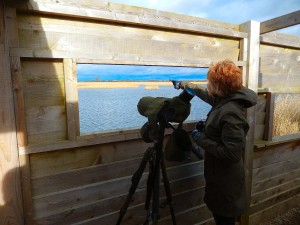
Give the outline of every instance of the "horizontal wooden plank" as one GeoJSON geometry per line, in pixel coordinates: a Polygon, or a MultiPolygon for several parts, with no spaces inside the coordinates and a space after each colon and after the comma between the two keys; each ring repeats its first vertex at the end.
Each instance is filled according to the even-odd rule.
{"type": "Polygon", "coordinates": [[[64,19],[60,18],[46,17],[23,15],[19,15],[19,22],[20,43],[19,48],[11,49],[10,54],[22,57],[41,57],[72,58],[83,58],[92,59],[113,60],[117,62],[124,61],[171,63],[196,63],[198,59],[205,57],[215,61],[225,58],[231,59],[237,62],[239,51],[239,42],[235,40],[208,37],[191,34],[186,34],[132,27],[116,26],[109,24],[105,24],[64,19]],[[122,39],[119,34],[120,30],[122,33],[122,39]],[[82,37],[82,33],[87,34],[82,37]]]}
{"type": "MultiPolygon", "coordinates": [[[[162,51],[152,55],[147,50],[143,53],[138,54],[134,53],[125,53],[119,52],[113,53],[109,53],[97,51],[94,52],[90,51],[82,52],[81,50],[75,51],[62,50],[60,51],[48,49],[41,50],[43,51],[26,48],[10,48],[10,56],[21,57],[30,57],[47,58],[51,57],[60,58],[71,58],[94,59],[102,62],[100,63],[113,64],[121,64],[154,65],[177,66],[207,67],[213,62],[219,61],[224,57],[236,62],[239,49],[235,49],[228,51],[221,52],[218,50],[205,50],[205,52],[210,52],[209,58],[202,58],[204,55],[207,56],[207,54],[201,53],[201,55],[198,55],[199,58],[194,57],[191,55],[179,55],[181,54],[170,56],[165,56],[166,54],[158,55],[162,53],[162,51]],[[146,55],[140,55],[142,54],[148,54],[146,55]]],[[[186,54],[186,51],[182,51],[182,54],[186,54]]],[[[122,51],[121,46],[118,50],[122,51]]],[[[115,44],[118,46],[119,42],[115,44]]],[[[240,63],[243,65],[245,63],[240,63]]],[[[101,42],[101,39],[98,40],[101,42]]]]}
{"type": "MultiPolygon", "coordinates": [[[[127,64],[144,65],[162,65],[173,66],[194,67],[208,67],[213,63],[212,59],[208,58],[200,58],[196,59],[191,57],[183,57],[181,62],[172,62],[164,63],[166,62],[148,61],[141,61],[141,57],[139,61],[126,59],[128,60],[126,60],[118,61],[118,64],[122,64],[129,65],[127,64]]],[[[92,64],[117,64],[116,60],[113,60],[111,56],[111,59],[91,59],[77,58],[76,61],[77,63],[92,64]]],[[[236,61],[234,62],[237,66],[242,67],[246,66],[247,63],[244,61],[236,61]]]]}
{"type": "Polygon", "coordinates": [[[271,32],[273,33],[267,33],[260,36],[260,42],[263,44],[275,45],[285,47],[289,47],[299,49],[300,47],[300,41],[299,43],[300,37],[286,34],[275,32],[271,32]]]}
{"type": "Polygon", "coordinates": [[[84,4],[76,2],[65,2],[62,4],[46,2],[41,0],[37,1],[30,0],[27,5],[23,9],[42,13],[58,15],[78,18],[98,20],[124,24],[124,23],[148,27],[161,28],[189,32],[194,32],[206,34],[210,34],[229,37],[243,38],[248,36],[244,33],[238,31],[238,26],[233,24],[202,19],[195,17],[180,15],[173,13],[167,13],[155,10],[131,6],[108,2],[103,3],[97,2],[96,6],[93,1],[93,8],[90,8],[84,1],[84,4]]]}
{"type": "MultiPolygon", "coordinates": [[[[211,219],[212,215],[207,206],[203,204],[192,208],[175,214],[177,224],[195,224],[201,221],[203,221],[202,225],[213,225],[211,219]]],[[[122,222],[127,225],[142,224],[145,220],[147,215],[145,211],[146,210],[142,210],[142,206],[136,207],[129,208],[122,222]]],[[[90,225],[98,225],[115,224],[118,218],[118,212],[108,214],[104,216],[96,217],[90,219],[82,222],[79,224],[85,225],[89,224],[90,225]]],[[[161,212],[161,217],[158,221],[159,224],[167,225],[173,223],[170,217],[170,213],[167,207],[159,212],[161,212]]]]}
{"type": "Polygon", "coordinates": [[[51,131],[53,132],[48,132],[45,136],[45,133],[28,134],[28,143],[33,144],[31,145],[40,144],[44,144],[46,145],[51,143],[63,141],[67,139],[67,136],[66,131],[51,131]]]}
{"type": "Polygon", "coordinates": [[[58,79],[54,78],[54,79],[43,80],[41,79],[37,80],[33,77],[29,79],[23,79],[23,85],[25,90],[26,88],[26,96],[23,97],[27,98],[34,97],[34,93],[35,94],[39,97],[45,97],[48,95],[54,97],[60,97],[65,95],[64,84],[64,80],[62,79],[58,79]],[[47,86],[49,90],[46,89],[47,86]]]}
{"type": "Polygon", "coordinates": [[[295,25],[300,24],[300,10],[284,15],[265,21],[261,22],[260,27],[260,33],[262,34],[277,30],[278,30],[295,25]]]}
{"type": "MultiPolygon", "coordinates": [[[[77,140],[71,141],[62,141],[57,143],[45,144],[35,145],[23,147],[19,147],[19,154],[23,155],[24,154],[40,153],[58,150],[83,147],[86,146],[86,147],[101,144],[111,143],[114,142],[118,143],[124,141],[136,140],[138,139],[140,143],[144,143],[139,146],[131,149],[139,149],[144,150],[153,144],[145,144],[142,140],[140,134],[140,129],[129,129],[127,130],[122,130],[110,132],[92,134],[90,135],[86,135],[78,137],[77,140]]],[[[195,126],[195,121],[190,122],[183,123],[183,128],[188,132],[193,130],[195,126]]],[[[165,130],[165,136],[171,133],[170,129],[165,130]]],[[[175,128],[178,125],[174,124],[175,128]]]]}
{"type": "MultiPolygon", "coordinates": [[[[176,223],[179,224],[200,224],[204,225],[213,224],[211,218],[212,218],[212,214],[210,210],[208,209],[206,205],[201,205],[199,206],[190,208],[177,214],[176,217],[176,223]]],[[[165,225],[172,224],[172,221],[170,217],[166,217],[168,218],[162,218],[162,220],[159,220],[159,224],[165,225]]]]}
{"type": "MultiPolygon", "coordinates": [[[[131,176],[130,176],[103,182],[95,183],[91,185],[88,185],[68,190],[45,195],[33,197],[35,211],[37,217],[43,217],[56,212],[83,205],[89,204],[93,202],[98,201],[115,196],[117,196],[128,193],[129,189],[131,185],[131,176]]],[[[186,181],[191,187],[184,187],[188,189],[199,187],[200,184],[204,185],[204,179],[203,175],[194,173],[191,175],[188,171],[185,175],[181,175],[181,179],[176,178],[179,180],[177,181],[173,178],[169,178],[174,194],[183,190],[181,184],[185,183],[184,179],[188,179],[186,181]],[[172,186],[174,182],[175,187],[172,186]],[[199,176],[199,179],[195,178],[199,176]]],[[[147,185],[148,173],[144,173],[140,180],[138,184],[138,190],[144,190],[147,185]]],[[[176,168],[174,169],[168,169],[168,176],[173,176],[180,170],[176,168]]],[[[195,166],[191,168],[196,168],[195,166]]]]}
{"type": "Polygon", "coordinates": [[[27,95],[23,98],[26,98],[27,99],[26,103],[26,107],[29,108],[35,108],[41,107],[46,105],[49,107],[54,107],[61,106],[65,104],[64,93],[59,92],[53,93],[56,95],[45,95],[47,94],[47,90],[44,94],[41,92],[41,95],[34,95],[34,92],[32,91],[29,92],[25,94],[27,95]]]}
{"type": "Polygon", "coordinates": [[[125,160],[142,156],[146,150],[150,145],[140,140],[130,140],[132,141],[127,141],[107,144],[86,146],[85,147],[66,149],[64,151],[62,147],[60,151],[52,151],[44,153],[38,154],[34,154],[30,155],[31,160],[32,174],[33,177],[37,177],[60,173],[70,171],[76,169],[83,168],[99,164],[102,164],[121,160],[125,160]]]}
{"type": "MultiPolygon", "coordinates": [[[[263,190],[259,192],[252,195],[251,198],[251,204],[253,207],[253,211],[258,211],[258,209],[255,205],[265,202],[265,201],[275,197],[276,196],[280,195],[288,190],[292,189],[294,190],[295,189],[299,191],[300,185],[300,178],[296,178],[296,179],[289,180],[288,182],[280,184],[281,185],[271,187],[271,188],[263,190]]],[[[293,194],[294,192],[295,191],[290,192],[293,194]]],[[[265,206],[262,207],[265,208],[265,206]]]]}
{"type": "Polygon", "coordinates": [[[64,131],[66,126],[65,117],[66,111],[64,106],[51,106],[47,107],[43,106],[45,107],[32,107],[28,109],[25,110],[26,122],[27,128],[27,132],[30,134],[43,133],[47,133],[47,131],[60,131],[60,130],[64,131]]]}
{"type": "Polygon", "coordinates": [[[283,94],[293,94],[300,93],[300,87],[273,87],[269,88],[265,87],[263,88],[258,88],[258,91],[263,92],[272,92],[274,94],[280,93],[283,94]]]}
{"type": "MultiPolygon", "coordinates": [[[[71,141],[62,141],[57,143],[34,145],[30,146],[22,147],[19,148],[19,152],[22,156],[22,154],[43,153],[58,150],[77,148],[85,146],[87,146],[87,147],[99,144],[103,144],[113,142],[118,142],[122,141],[135,140],[140,138],[140,129],[131,129],[133,130],[118,131],[103,133],[98,134],[87,137],[82,138],[82,139],[71,141]]],[[[139,146],[141,149],[145,149],[148,146],[144,145],[139,146]]],[[[141,139],[140,142],[142,142],[141,139]]]]}
{"type": "Polygon", "coordinates": [[[250,225],[256,225],[260,223],[265,222],[271,219],[276,217],[276,216],[288,211],[288,210],[293,208],[299,206],[300,202],[300,196],[299,194],[285,200],[281,202],[280,202],[277,204],[264,209],[254,214],[250,215],[249,222],[250,225]]]}
{"type": "Polygon", "coordinates": [[[282,162],[291,159],[293,159],[300,155],[300,146],[298,146],[297,142],[290,142],[288,143],[284,143],[280,145],[275,146],[259,151],[254,152],[253,161],[253,166],[254,170],[256,168],[263,167],[276,163],[282,162]]]}
{"type": "MultiPolygon", "coordinates": [[[[41,217],[36,217],[36,221],[40,222],[42,224],[52,224],[50,225],[59,224],[62,220],[66,224],[73,223],[77,221],[87,220],[96,216],[109,214],[113,212],[119,212],[119,211],[124,203],[128,193],[123,194],[109,197],[102,200],[90,202],[86,204],[80,205],[72,208],[72,209],[65,208],[59,212],[59,210],[55,211],[50,214],[41,215],[41,217]],[[70,214],[70,209],[72,212],[70,214]]],[[[204,192],[203,191],[204,176],[195,176],[193,177],[186,178],[176,181],[170,182],[171,191],[173,196],[180,195],[186,193],[190,193],[190,191],[198,190],[197,194],[200,198],[200,199],[196,201],[203,202],[201,198],[204,192]]],[[[134,194],[129,206],[130,207],[142,204],[145,200],[145,188],[138,188],[134,194]]],[[[161,198],[164,199],[165,197],[165,193],[161,191],[161,198]]],[[[178,200],[177,198],[176,204],[178,200]]]]}
{"type": "Polygon", "coordinates": [[[270,74],[264,73],[260,74],[260,87],[263,88],[268,88],[269,92],[273,90],[279,92],[277,91],[286,92],[292,92],[294,89],[294,92],[298,92],[300,89],[300,78],[296,75],[290,75],[284,72],[282,73],[283,74],[284,74],[280,79],[279,75],[274,74],[270,74]]]}
{"type": "Polygon", "coordinates": [[[25,79],[32,79],[32,83],[33,83],[50,79],[50,80],[57,79],[62,79],[64,78],[63,65],[62,61],[57,59],[43,59],[45,60],[39,59],[21,59],[22,73],[22,77],[25,79]]]}
{"type": "MultiPolygon", "coordinates": [[[[56,174],[46,176],[42,176],[38,177],[32,179],[32,183],[33,193],[34,196],[49,193],[56,192],[77,187],[86,185],[98,182],[115,179],[124,176],[129,176],[134,174],[138,167],[142,162],[142,158],[134,158],[126,160],[110,163],[102,164],[80,169],[73,170],[56,174]],[[55,183],[55,186],[51,185],[51,184],[55,183]],[[78,179],[79,176],[82,179],[78,179]],[[90,176],[85,176],[87,174],[90,176]]],[[[166,163],[167,167],[174,166],[174,164],[166,163]]],[[[177,172],[176,176],[180,176],[181,172],[177,172]]],[[[186,173],[189,169],[184,169],[184,173],[186,173]]],[[[145,172],[148,172],[148,167],[146,167],[145,172]]],[[[202,169],[203,171],[203,163],[201,162],[202,169]]],[[[173,179],[170,176],[169,179],[173,179]]],[[[199,169],[197,166],[197,170],[199,169]]],[[[187,167],[190,168],[190,166],[187,167]]]]}
{"type": "Polygon", "coordinates": [[[64,81],[63,66],[62,62],[54,60],[27,60],[21,59],[22,73],[22,81],[25,113],[26,125],[26,129],[28,137],[28,144],[45,143],[50,143],[52,142],[66,139],[66,121],[65,98],[64,81]]]}
{"type": "Polygon", "coordinates": [[[260,63],[259,86],[261,88],[299,88],[300,80],[298,75],[300,70],[299,60],[300,54],[300,50],[291,49],[280,47],[261,45],[260,48],[260,63]]]}
{"type": "Polygon", "coordinates": [[[260,181],[254,181],[252,185],[252,193],[254,194],[279,185],[285,183],[289,182],[291,180],[299,178],[300,174],[300,169],[295,169],[297,170],[290,171],[277,175],[273,177],[270,177],[260,181]]]}
{"type": "Polygon", "coordinates": [[[288,160],[283,161],[276,163],[263,167],[257,168],[253,170],[253,181],[254,183],[271,177],[280,175],[281,174],[288,172],[290,172],[299,168],[300,158],[299,154],[298,156],[288,160]]]}
{"type": "Polygon", "coordinates": [[[260,73],[267,74],[279,74],[283,75],[287,74],[292,75],[295,73],[299,72],[299,61],[300,51],[295,49],[280,47],[265,45],[261,45],[260,48],[260,55],[261,59],[260,64],[260,73]]]}

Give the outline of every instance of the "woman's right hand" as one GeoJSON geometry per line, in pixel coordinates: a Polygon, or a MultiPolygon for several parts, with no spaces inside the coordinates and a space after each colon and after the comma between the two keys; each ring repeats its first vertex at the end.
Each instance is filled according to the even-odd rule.
{"type": "Polygon", "coordinates": [[[181,81],[171,80],[170,80],[173,84],[174,88],[178,90],[182,88],[181,83],[181,81]]]}

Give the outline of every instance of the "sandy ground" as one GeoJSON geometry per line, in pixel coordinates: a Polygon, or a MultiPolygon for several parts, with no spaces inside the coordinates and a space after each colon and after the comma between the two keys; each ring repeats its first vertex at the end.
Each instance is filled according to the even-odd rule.
{"type": "Polygon", "coordinates": [[[259,224],[262,225],[300,225],[300,206],[299,206],[295,208],[294,208],[283,214],[279,215],[271,220],[267,222],[259,224]]]}
{"type": "MultiPolygon", "coordinates": [[[[172,86],[172,84],[170,81],[160,82],[124,82],[126,81],[122,82],[115,81],[117,82],[78,82],[78,88],[136,88],[140,86],[145,86],[145,89],[159,89],[160,86],[172,86]]],[[[206,84],[206,82],[204,81],[200,81],[198,82],[194,82],[192,83],[201,84],[206,84]]]]}

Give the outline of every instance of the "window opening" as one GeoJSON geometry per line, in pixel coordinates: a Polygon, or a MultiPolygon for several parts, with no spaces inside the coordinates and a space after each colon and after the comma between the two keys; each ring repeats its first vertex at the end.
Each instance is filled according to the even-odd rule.
{"type": "Polygon", "coordinates": [[[275,97],[274,113],[273,122],[274,120],[273,127],[273,137],[283,136],[300,132],[300,95],[298,94],[276,94],[275,97]]]}
{"type": "MultiPolygon", "coordinates": [[[[207,68],[174,67],[156,66],[111,65],[93,64],[77,64],[78,97],[80,128],[80,134],[85,134],[135,128],[140,128],[148,119],[137,112],[137,103],[141,98],[146,96],[171,98],[180,94],[181,90],[174,89],[170,80],[186,80],[197,83],[200,85],[206,85],[206,78],[207,68]]],[[[205,118],[211,107],[195,96],[191,102],[191,112],[189,116],[185,121],[197,121],[205,118]]]]}

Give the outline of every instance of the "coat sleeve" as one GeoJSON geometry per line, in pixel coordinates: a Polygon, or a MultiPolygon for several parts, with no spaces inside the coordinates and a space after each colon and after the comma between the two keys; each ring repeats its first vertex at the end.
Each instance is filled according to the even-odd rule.
{"type": "Polygon", "coordinates": [[[207,88],[203,87],[199,85],[184,81],[183,82],[182,80],[181,85],[183,88],[188,87],[192,89],[195,93],[195,95],[207,103],[211,105],[212,105],[213,101],[213,98],[208,95],[208,93],[207,88]]]}
{"type": "Polygon", "coordinates": [[[221,135],[220,141],[217,141],[209,137],[204,133],[197,144],[201,147],[206,151],[213,155],[220,160],[232,163],[238,162],[242,158],[245,145],[245,127],[247,127],[247,123],[244,119],[233,113],[227,114],[223,116],[220,121],[221,135]]]}

